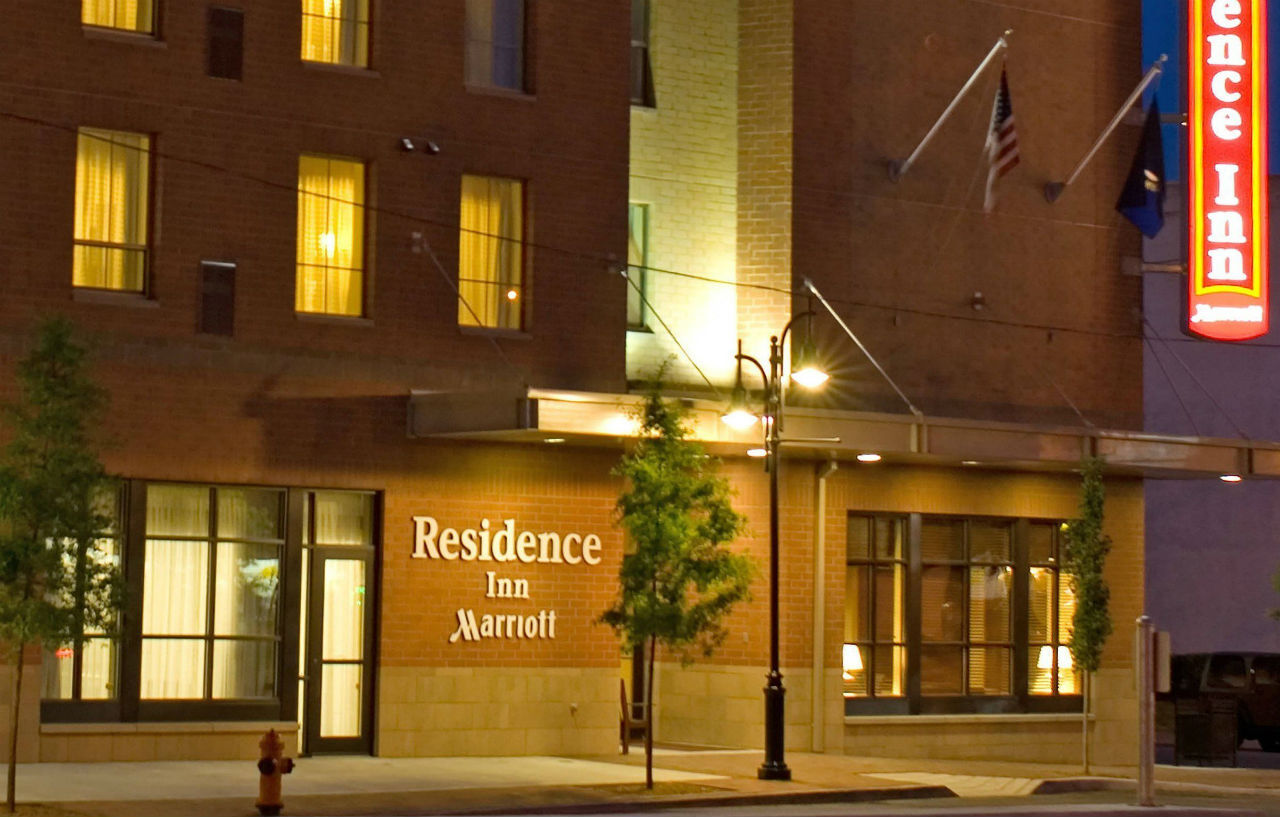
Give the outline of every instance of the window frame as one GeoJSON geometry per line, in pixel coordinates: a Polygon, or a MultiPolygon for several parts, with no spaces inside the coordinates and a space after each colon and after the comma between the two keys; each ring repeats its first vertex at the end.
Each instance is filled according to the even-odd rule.
{"type": "Polygon", "coordinates": [[[532,34],[533,28],[531,20],[534,4],[526,0],[506,0],[518,4],[520,16],[518,49],[515,67],[519,74],[518,80],[513,84],[501,84],[495,77],[499,63],[497,57],[499,46],[497,35],[497,4],[505,0],[465,0],[463,12],[463,84],[468,88],[531,96],[533,90],[531,57],[533,52],[532,34]],[[490,24],[487,40],[473,39],[471,35],[473,9],[478,2],[487,5],[490,24]],[[473,79],[472,45],[487,43],[486,80],[473,79]]]}
{"type": "Polygon", "coordinates": [[[627,318],[625,323],[629,332],[653,332],[648,323],[649,315],[649,243],[652,214],[652,204],[645,202],[628,202],[628,250],[634,235],[635,212],[643,213],[643,233],[639,241],[640,257],[638,266],[628,263],[627,267],[628,281],[626,285],[627,318]],[[633,298],[639,317],[639,321],[631,321],[633,298]]]}
{"type": "MultiPolygon", "coordinates": [[[[113,139],[115,134],[146,138],[145,184],[140,197],[146,209],[143,225],[146,240],[142,244],[102,241],[81,238],[76,235],[75,221],[76,213],[81,207],[81,191],[79,183],[73,180],[72,249],[73,255],[71,285],[74,292],[110,293],[127,297],[150,298],[152,294],[152,243],[155,230],[156,206],[156,137],[154,133],[81,125],[76,131],[75,165],[80,163],[80,138],[101,139],[99,135],[85,135],[86,131],[96,134],[112,134],[111,145],[119,144],[113,139]],[[141,286],[137,289],[83,285],[75,283],[75,255],[79,247],[88,247],[141,253],[141,286]]],[[[127,146],[123,149],[133,150],[127,146]]]]}
{"type": "MultiPolygon", "coordinates": [[[[298,154],[297,203],[295,217],[299,222],[302,217],[302,196],[309,195],[325,198],[334,198],[327,194],[323,196],[303,191],[301,162],[305,159],[323,160],[328,163],[338,162],[360,166],[361,172],[361,200],[353,205],[358,213],[358,221],[360,229],[360,247],[351,255],[359,260],[359,268],[330,265],[304,264],[303,259],[297,256],[297,246],[302,243],[301,224],[296,228],[295,243],[294,314],[298,316],[319,317],[328,319],[355,320],[366,319],[369,315],[369,301],[371,272],[371,204],[372,170],[371,163],[359,157],[304,152],[298,154]],[[299,308],[302,295],[302,271],[304,267],[317,268],[325,271],[325,289],[322,299],[327,307],[328,301],[328,270],[340,270],[349,275],[353,272],[359,272],[360,282],[358,293],[359,308],[355,313],[323,310],[306,310],[299,308]]],[[[332,179],[331,169],[326,179],[332,179]]]]}
{"type": "MultiPolygon", "coordinates": [[[[161,5],[160,0],[138,0],[139,5],[144,4],[150,7],[150,25],[149,29],[137,28],[132,28],[116,25],[107,25],[85,21],[85,0],[81,0],[81,24],[83,28],[93,31],[111,32],[155,39],[159,38],[161,18],[161,5]]],[[[113,13],[118,13],[120,3],[128,0],[112,0],[113,8],[113,13]]]]}
{"type": "MultiPolygon", "coordinates": [[[[1059,521],[998,516],[908,513],[849,510],[846,523],[849,527],[865,519],[905,519],[906,537],[904,543],[907,572],[902,616],[906,639],[904,695],[899,697],[868,695],[844,698],[845,717],[899,714],[962,714],[1065,713],[1081,711],[1082,699],[1079,694],[1029,694],[1028,641],[1029,570],[1028,553],[1031,523],[1049,522],[1056,526],[1059,521]],[[973,695],[968,688],[969,657],[963,652],[962,694],[926,695],[921,691],[922,621],[922,578],[925,567],[953,562],[965,567],[963,642],[962,647],[974,644],[969,627],[969,587],[972,568],[996,565],[1012,568],[1010,595],[1010,689],[1008,694],[973,695]],[[965,561],[924,559],[920,548],[924,521],[962,521],[965,525],[965,561]],[[1009,560],[973,562],[970,558],[968,526],[972,523],[1008,523],[1011,537],[1009,560]]],[[[846,569],[859,561],[850,561],[846,549],[846,569]]],[[[979,646],[995,643],[983,640],[979,646]]],[[[867,626],[876,627],[874,619],[867,626]]],[[[1067,574],[1059,568],[1061,578],[1067,574]]]]}
{"type": "Polygon", "coordinates": [[[459,312],[457,325],[462,332],[504,333],[522,335],[527,333],[531,315],[530,306],[532,288],[530,240],[530,182],[524,178],[493,174],[464,172],[459,182],[459,245],[456,282],[458,293],[458,306],[460,311],[463,307],[463,292],[465,285],[472,284],[494,288],[497,295],[500,284],[495,273],[491,278],[464,277],[462,250],[461,246],[464,229],[462,222],[463,190],[467,177],[515,183],[519,185],[520,203],[520,235],[514,239],[494,234],[482,234],[495,237],[499,240],[518,243],[519,283],[514,286],[518,291],[518,321],[515,327],[485,324],[480,321],[481,310],[475,309],[474,305],[468,310],[475,323],[464,323],[459,312]]]}
{"type": "Polygon", "coordinates": [[[649,0],[631,0],[631,20],[630,71],[629,84],[631,105],[644,108],[656,108],[656,100],[652,64],[652,23],[653,3],[649,0]]]}
{"type": "Polygon", "coordinates": [[[360,71],[365,70],[373,70],[373,23],[376,0],[354,0],[357,4],[356,12],[352,23],[355,29],[354,54],[351,61],[343,61],[342,56],[342,47],[340,41],[335,51],[336,59],[314,59],[304,56],[306,47],[307,17],[313,17],[330,21],[337,20],[341,27],[345,22],[345,18],[326,17],[322,15],[309,14],[300,4],[299,29],[299,58],[305,65],[329,66],[360,71]],[[359,58],[363,49],[363,61],[359,58]],[[363,42],[359,35],[363,32],[363,42]]]}
{"type": "MultiPolygon", "coordinates": [[[[291,486],[132,479],[122,483],[121,516],[122,569],[126,589],[117,648],[116,698],[95,700],[47,699],[40,700],[41,723],[82,723],[206,721],[294,721],[298,714],[299,641],[302,612],[301,608],[302,560],[305,501],[315,493],[332,493],[336,490],[291,486]],[[260,489],[282,492],[284,536],[280,553],[280,634],[276,656],[276,697],[269,699],[140,699],[143,598],[145,575],[146,515],[146,486],[167,484],[214,489],[260,489]]],[[[356,490],[335,492],[365,494],[372,497],[372,548],[370,581],[380,583],[382,497],[378,492],[356,490]]],[[[373,625],[365,634],[366,651],[371,667],[375,665],[379,610],[373,610],[373,625]]]]}

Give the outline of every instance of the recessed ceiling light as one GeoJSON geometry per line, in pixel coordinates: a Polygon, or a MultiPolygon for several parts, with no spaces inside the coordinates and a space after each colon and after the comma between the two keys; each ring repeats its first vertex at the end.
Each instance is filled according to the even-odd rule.
{"type": "Polygon", "coordinates": [[[747,450],[747,456],[754,458],[762,458],[767,456],[767,450],[763,448],[753,448],[747,450]]]}
{"type": "Polygon", "coordinates": [[[1242,477],[1240,475],[1232,474],[1225,474],[1220,476],[1220,480],[1224,482],[1233,483],[1238,483],[1242,481],[1242,477]]]}
{"type": "Polygon", "coordinates": [[[561,437],[551,437],[545,439],[544,442],[548,444],[560,444],[566,442],[565,438],[561,437]]]}
{"type": "Polygon", "coordinates": [[[979,461],[973,460],[963,460],[960,464],[967,466],[971,466],[980,465],[979,461]]]}
{"type": "Polygon", "coordinates": [[[870,463],[880,462],[882,460],[882,456],[877,453],[859,453],[856,458],[859,462],[870,463]]]}

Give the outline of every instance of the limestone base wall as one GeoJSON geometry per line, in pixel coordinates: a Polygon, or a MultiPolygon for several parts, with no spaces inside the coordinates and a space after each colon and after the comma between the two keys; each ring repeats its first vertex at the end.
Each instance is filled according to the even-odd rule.
{"type": "Polygon", "coordinates": [[[385,666],[380,670],[378,724],[375,755],[393,757],[555,755],[605,754],[618,751],[619,695],[619,671],[615,668],[587,668],[417,667],[385,666]]]}
{"type": "Polygon", "coordinates": [[[42,762],[89,762],[191,760],[255,760],[260,756],[258,743],[267,729],[275,729],[283,738],[286,756],[297,756],[297,724],[285,722],[164,722],[160,723],[45,724],[40,727],[38,759],[42,762]]]}

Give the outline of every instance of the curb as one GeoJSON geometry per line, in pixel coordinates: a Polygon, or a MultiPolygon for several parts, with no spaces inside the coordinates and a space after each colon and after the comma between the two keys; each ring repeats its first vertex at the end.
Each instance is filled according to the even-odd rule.
{"type": "Polygon", "coordinates": [[[482,816],[486,815],[587,814],[607,814],[657,811],[682,807],[710,808],[752,806],[779,804],[794,805],[810,805],[834,803],[856,803],[883,800],[927,799],[957,797],[950,789],[944,786],[916,786],[783,792],[772,794],[751,793],[707,796],[691,795],[675,795],[660,799],[638,800],[613,800],[601,802],[513,808],[436,812],[443,814],[482,816]]]}

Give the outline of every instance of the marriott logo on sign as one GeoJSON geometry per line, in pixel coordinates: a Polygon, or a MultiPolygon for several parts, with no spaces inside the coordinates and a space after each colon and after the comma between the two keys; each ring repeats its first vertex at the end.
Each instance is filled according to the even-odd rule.
{"type": "Polygon", "coordinates": [[[1189,82],[1188,119],[1189,141],[1189,327],[1194,333],[1216,340],[1243,340],[1263,335],[1268,327],[1266,104],[1266,0],[1189,0],[1188,31],[1189,82]]]}
{"type": "MultiPolygon", "coordinates": [[[[507,519],[497,526],[482,518],[478,527],[460,529],[441,526],[433,516],[413,516],[413,558],[448,561],[562,565],[595,567],[602,562],[602,543],[599,535],[518,530],[514,519],[507,519]]],[[[531,609],[525,602],[533,601],[536,594],[528,578],[501,576],[494,570],[485,570],[483,578],[484,598],[502,602],[506,605],[497,612],[476,612],[473,608],[460,607],[455,611],[456,625],[447,641],[452,644],[498,639],[529,640],[556,639],[558,612],[554,609],[531,609]]]]}

